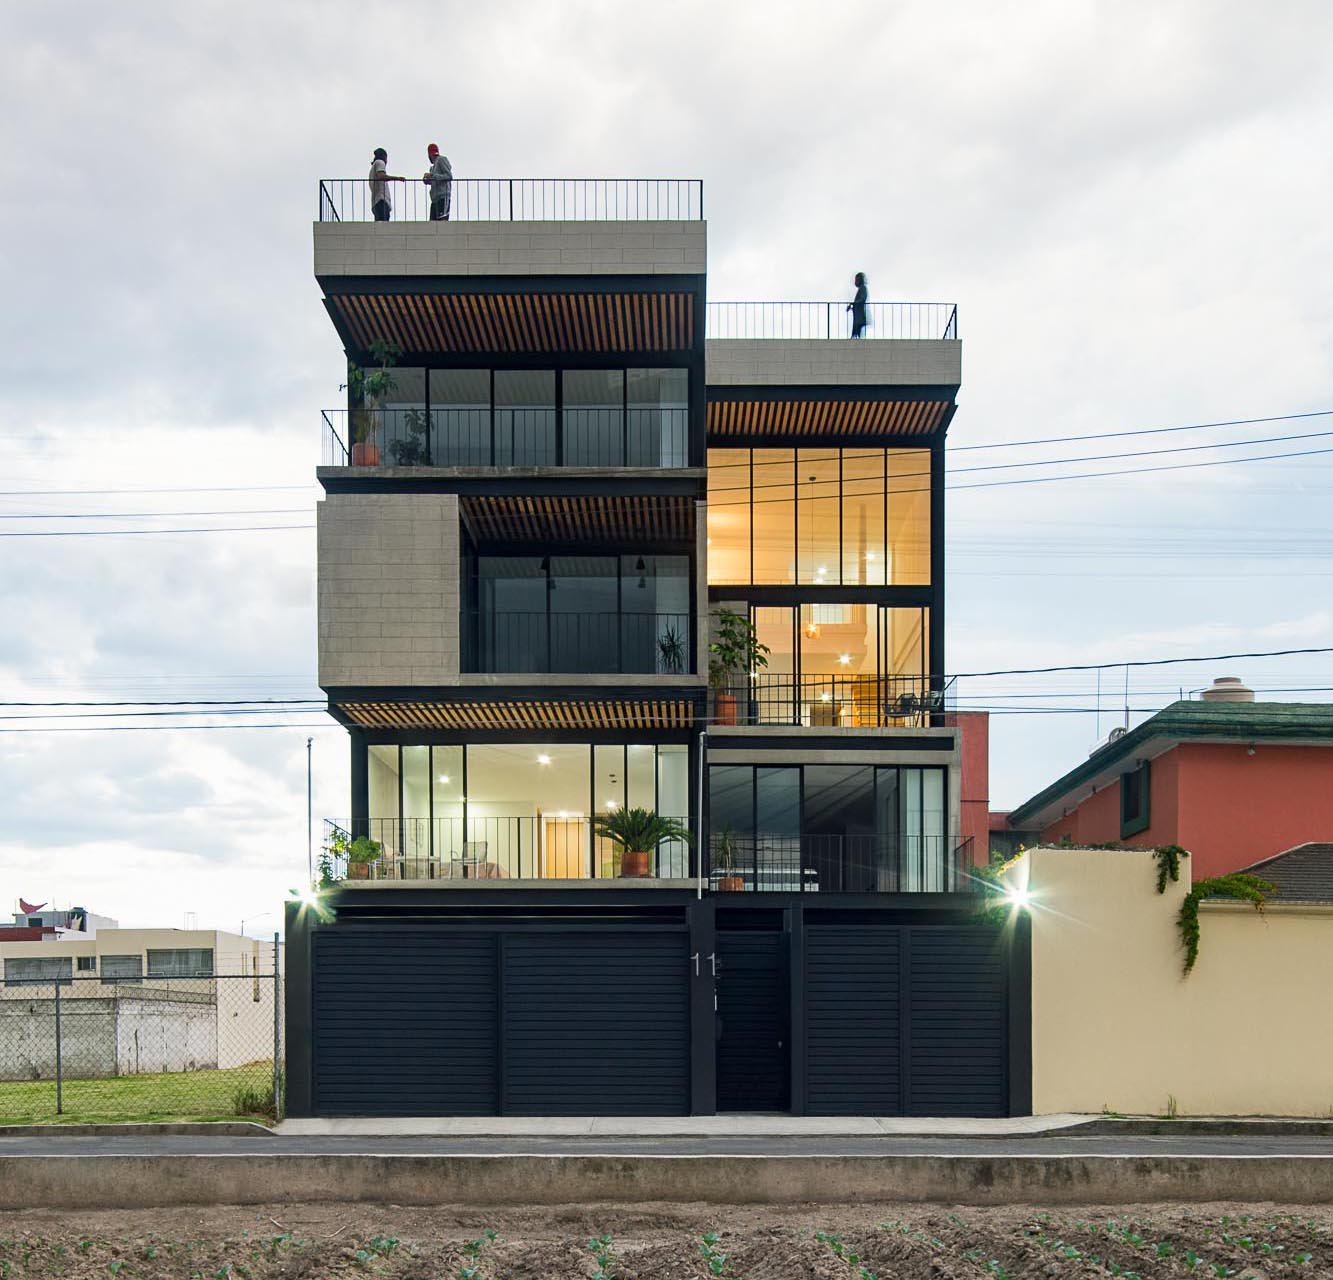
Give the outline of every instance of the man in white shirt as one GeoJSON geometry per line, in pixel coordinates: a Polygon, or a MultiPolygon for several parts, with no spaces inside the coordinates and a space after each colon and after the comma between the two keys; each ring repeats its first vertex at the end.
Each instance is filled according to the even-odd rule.
{"type": "Polygon", "coordinates": [[[427,152],[431,167],[423,176],[423,182],[429,185],[431,190],[431,205],[430,216],[431,220],[449,220],[451,203],[452,169],[449,159],[440,153],[437,145],[433,143],[428,145],[427,152]]]}
{"type": "Polygon", "coordinates": [[[403,182],[404,178],[387,174],[387,151],[383,148],[376,148],[369,173],[369,180],[372,215],[375,221],[390,221],[392,206],[387,183],[392,182],[403,182]]]}

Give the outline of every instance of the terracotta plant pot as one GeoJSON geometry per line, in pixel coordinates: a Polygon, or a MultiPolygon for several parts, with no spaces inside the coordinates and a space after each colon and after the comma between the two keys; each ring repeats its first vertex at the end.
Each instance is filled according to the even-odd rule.
{"type": "Polygon", "coordinates": [[[649,853],[645,851],[625,851],[622,855],[620,873],[622,877],[646,877],[650,874],[649,869],[649,853]]]}
{"type": "Polygon", "coordinates": [[[380,451],[378,445],[370,441],[352,444],[351,457],[352,466],[361,466],[372,467],[380,465],[380,451]]]}
{"type": "Polygon", "coordinates": [[[718,881],[718,890],[722,892],[741,892],[744,888],[744,881],[742,877],[737,875],[729,874],[720,877],[718,881]]]}
{"type": "Polygon", "coordinates": [[[370,878],[370,864],[365,862],[350,862],[347,866],[347,879],[365,880],[370,878]]]}
{"type": "Polygon", "coordinates": [[[723,725],[735,725],[737,721],[737,698],[735,694],[719,693],[715,695],[715,713],[716,723],[723,725]]]}

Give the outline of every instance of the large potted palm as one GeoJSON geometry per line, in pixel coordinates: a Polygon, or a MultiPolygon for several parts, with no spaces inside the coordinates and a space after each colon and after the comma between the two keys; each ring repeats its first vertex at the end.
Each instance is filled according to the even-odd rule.
{"type": "Polygon", "coordinates": [[[644,808],[618,808],[609,814],[597,816],[593,821],[596,834],[609,840],[621,853],[621,877],[647,877],[650,873],[650,856],[664,843],[671,841],[693,842],[690,830],[678,819],[662,816],[644,808]]]}
{"type": "Polygon", "coordinates": [[[721,608],[718,614],[714,638],[710,644],[709,681],[714,693],[715,722],[722,725],[737,724],[737,697],[734,691],[736,677],[757,673],[768,665],[769,647],[759,642],[754,628],[748,619],[729,609],[721,608]]]}

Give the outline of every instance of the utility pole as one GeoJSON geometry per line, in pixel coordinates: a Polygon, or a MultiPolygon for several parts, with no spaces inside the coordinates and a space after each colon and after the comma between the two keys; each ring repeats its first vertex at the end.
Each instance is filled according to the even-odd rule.
{"type": "Polygon", "coordinates": [[[307,740],[307,844],[308,882],[313,884],[313,790],[312,751],[313,737],[309,736],[307,740]]]}

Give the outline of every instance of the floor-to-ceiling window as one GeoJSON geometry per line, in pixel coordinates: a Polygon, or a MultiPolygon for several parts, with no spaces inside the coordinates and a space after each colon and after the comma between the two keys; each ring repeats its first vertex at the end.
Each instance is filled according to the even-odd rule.
{"type": "MultiPolygon", "coordinates": [[[[608,842],[594,836],[593,817],[627,807],[648,809],[686,822],[689,814],[688,747],[683,744],[504,743],[373,745],[367,749],[369,818],[364,831],[385,847],[380,874],[391,878],[581,878],[619,875],[619,856],[608,842]]],[[[652,865],[655,875],[682,879],[690,874],[690,848],[683,842],[662,845],[652,865]]]]}
{"type": "Polygon", "coordinates": [[[709,449],[709,584],[889,586],[929,585],[931,577],[930,544],[931,450],[914,448],[709,449]]]}
{"type": "Polygon", "coordinates": [[[522,556],[479,554],[467,558],[476,582],[468,584],[464,594],[473,604],[464,610],[463,670],[514,673],[611,673],[685,675],[693,670],[690,557],[647,553],[522,556]]]}
{"type": "Polygon", "coordinates": [[[844,892],[897,892],[950,891],[959,888],[947,809],[947,772],[941,767],[806,765],[716,765],[709,768],[710,871],[715,881],[724,874],[739,877],[745,889],[844,892]]]}

